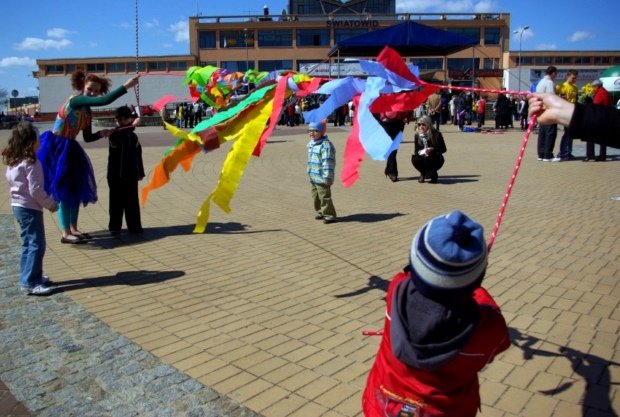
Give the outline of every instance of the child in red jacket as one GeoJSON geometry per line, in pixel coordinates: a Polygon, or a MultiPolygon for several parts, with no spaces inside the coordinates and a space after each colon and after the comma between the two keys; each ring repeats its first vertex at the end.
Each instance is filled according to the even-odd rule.
{"type": "Polygon", "coordinates": [[[474,417],[480,407],[478,372],[499,353],[507,349],[510,344],[506,323],[497,305],[485,289],[480,287],[487,265],[487,253],[482,227],[460,211],[454,211],[431,220],[418,231],[413,240],[410,255],[410,264],[405,271],[396,275],[390,284],[386,298],[387,304],[386,316],[382,340],[363,395],[363,412],[366,417],[474,417]]]}

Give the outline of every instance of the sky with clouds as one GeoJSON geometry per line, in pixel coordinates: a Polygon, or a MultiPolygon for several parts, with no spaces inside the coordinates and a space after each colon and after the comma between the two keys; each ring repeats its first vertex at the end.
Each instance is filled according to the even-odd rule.
{"type": "MultiPolygon", "coordinates": [[[[3,20],[0,48],[0,89],[10,92],[17,89],[20,97],[37,95],[37,81],[32,76],[32,71],[37,70],[36,59],[91,57],[103,56],[136,56],[136,18],[135,1],[119,0],[102,0],[98,2],[82,3],[82,8],[75,8],[75,2],[66,1],[32,0],[26,3],[18,0],[4,0],[2,4],[3,20]]],[[[620,1],[585,0],[565,0],[561,2],[523,0],[396,0],[397,12],[424,13],[510,13],[512,31],[528,26],[521,38],[521,50],[620,50],[620,37],[616,28],[620,10],[620,1]]],[[[187,54],[189,50],[188,16],[243,15],[262,14],[263,5],[268,5],[272,14],[278,14],[289,6],[287,0],[237,0],[233,2],[216,2],[212,0],[138,0],[139,55],[164,55],[187,54]]],[[[510,48],[515,51],[519,49],[519,37],[512,35],[510,48]]]]}

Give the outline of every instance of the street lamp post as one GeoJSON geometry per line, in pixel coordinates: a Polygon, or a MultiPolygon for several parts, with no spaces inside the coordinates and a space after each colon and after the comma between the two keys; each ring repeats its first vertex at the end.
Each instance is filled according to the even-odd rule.
{"type": "Polygon", "coordinates": [[[517,90],[520,91],[521,89],[521,67],[520,69],[521,63],[522,40],[523,32],[528,29],[531,28],[527,25],[518,30],[513,31],[514,34],[519,34],[519,50],[517,63],[518,73],[518,86],[517,90]]]}

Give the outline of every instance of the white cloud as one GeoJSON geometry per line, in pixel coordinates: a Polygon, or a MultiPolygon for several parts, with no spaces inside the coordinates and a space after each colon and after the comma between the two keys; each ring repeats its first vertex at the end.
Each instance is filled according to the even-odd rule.
{"type": "Polygon", "coordinates": [[[592,39],[596,36],[590,32],[586,31],[576,31],[567,39],[571,42],[577,42],[592,39]]]}
{"type": "Polygon", "coordinates": [[[28,57],[6,57],[1,59],[0,60],[0,68],[17,67],[36,67],[36,60],[28,57]]]}
{"type": "Polygon", "coordinates": [[[47,36],[53,38],[66,38],[71,32],[65,29],[61,28],[54,28],[47,30],[47,36]]]}
{"type": "Polygon", "coordinates": [[[51,39],[44,39],[27,37],[19,43],[14,45],[14,49],[21,50],[38,50],[45,49],[43,50],[52,49],[61,50],[69,47],[73,44],[70,40],[66,39],[55,40],[51,39]]]}
{"type": "Polygon", "coordinates": [[[474,7],[474,11],[478,13],[489,12],[495,12],[498,10],[498,6],[495,1],[491,0],[483,0],[475,3],[474,7]]]}
{"type": "Polygon", "coordinates": [[[544,51],[547,50],[557,50],[558,48],[559,47],[555,44],[538,44],[535,49],[544,51]]]}
{"type": "Polygon", "coordinates": [[[468,13],[472,11],[479,13],[486,12],[491,12],[497,10],[498,6],[496,0],[451,0],[447,1],[427,0],[396,0],[396,11],[400,13],[404,12],[415,13],[429,12],[446,13],[468,13]]]}
{"type": "Polygon", "coordinates": [[[149,21],[145,21],[144,24],[145,28],[147,29],[151,29],[157,27],[159,27],[160,23],[159,23],[158,19],[154,18],[149,21]]]}
{"type": "Polygon", "coordinates": [[[189,30],[187,21],[180,21],[176,23],[171,25],[170,24],[168,31],[175,33],[175,42],[185,42],[189,41],[189,30]]]}

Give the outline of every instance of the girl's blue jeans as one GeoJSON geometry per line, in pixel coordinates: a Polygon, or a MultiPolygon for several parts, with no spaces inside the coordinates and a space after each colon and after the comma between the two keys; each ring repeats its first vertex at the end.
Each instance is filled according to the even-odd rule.
{"type": "Polygon", "coordinates": [[[22,246],[20,268],[20,284],[23,289],[30,289],[42,283],[42,275],[43,259],[46,248],[45,232],[42,212],[37,210],[15,206],[12,206],[13,212],[20,226],[20,236],[22,240],[22,246]]]}

